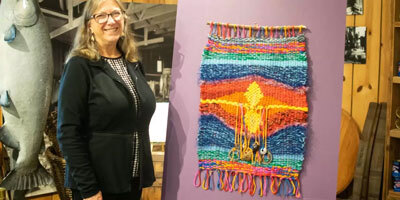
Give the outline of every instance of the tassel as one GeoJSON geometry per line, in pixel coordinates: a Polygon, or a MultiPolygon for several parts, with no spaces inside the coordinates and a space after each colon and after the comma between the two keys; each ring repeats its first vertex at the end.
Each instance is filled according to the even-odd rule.
{"type": "Polygon", "coordinates": [[[209,35],[212,35],[213,31],[213,28],[214,22],[210,22],[210,31],[209,35]]]}
{"type": "Polygon", "coordinates": [[[233,26],[233,38],[236,38],[237,34],[237,31],[235,23],[233,26]]]}
{"type": "Polygon", "coordinates": [[[229,173],[226,169],[225,173],[224,184],[224,190],[225,192],[229,191],[229,176],[230,178],[229,173]]]}
{"type": "Polygon", "coordinates": [[[239,25],[237,28],[237,38],[241,38],[241,30],[239,25]]]}
{"type": "Polygon", "coordinates": [[[292,192],[292,186],[291,188],[290,178],[289,178],[285,180],[288,190],[287,191],[286,196],[291,196],[292,192]]]}
{"type": "Polygon", "coordinates": [[[277,194],[278,190],[278,188],[276,184],[276,177],[271,177],[271,186],[270,187],[271,191],[273,194],[277,194]]]}
{"type": "Polygon", "coordinates": [[[284,27],[284,36],[286,39],[287,35],[287,30],[286,32],[287,27],[285,25],[284,27]]]}
{"type": "MultiPolygon", "coordinates": [[[[295,197],[297,198],[301,198],[300,187],[300,182],[298,178],[298,176],[296,179],[297,185],[295,197]]],[[[301,31],[301,28],[300,29],[301,31]]]]}
{"type": "Polygon", "coordinates": [[[249,192],[252,197],[254,194],[255,194],[257,186],[256,187],[255,176],[253,175],[251,175],[251,179],[250,184],[251,184],[250,191],[249,192]]]}
{"type": "Polygon", "coordinates": [[[223,190],[223,184],[222,179],[223,173],[220,173],[222,172],[218,169],[217,171],[218,175],[217,187],[219,190],[223,190]]]}
{"type": "Polygon", "coordinates": [[[221,24],[222,28],[221,26],[222,30],[222,38],[225,39],[226,37],[226,27],[222,25],[221,24]]]}
{"type": "Polygon", "coordinates": [[[238,184],[238,179],[236,179],[236,178],[238,174],[239,173],[236,173],[233,178],[232,183],[232,191],[236,191],[238,188],[237,189],[236,184],[238,184]]]}
{"type": "Polygon", "coordinates": [[[252,36],[252,27],[250,25],[249,30],[249,38],[253,37],[252,36]]]}
{"type": "Polygon", "coordinates": [[[200,187],[201,185],[201,170],[199,169],[195,176],[194,181],[194,186],[196,187],[200,187]],[[199,181],[197,184],[198,179],[199,181]]]}
{"type": "Polygon", "coordinates": [[[240,175],[239,173],[239,183],[238,192],[241,193],[242,192],[242,188],[244,177],[243,176],[244,176],[242,172],[240,175]],[[241,174],[242,176],[240,176],[241,174]]]}
{"type": "Polygon", "coordinates": [[[220,36],[221,32],[221,28],[219,23],[217,23],[217,36],[220,37],[221,35],[220,36]]]}
{"type": "Polygon", "coordinates": [[[271,27],[270,30],[270,37],[272,40],[273,36],[273,27],[271,27]]]}
{"type": "Polygon", "coordinates": [[[240,183],[239,176],[240,178],[240,173],[237,173],[238,179],[237,177],[236,181],[235,185],[236,183],[238,187],[237,186],[236,191],[238,191],[240,187],[240,183]]]}
{"type": "MultiPolygon", "coordinates": [[[[282,182],[282,178],[283,177],[279,178],[279,180],[277,188],[280,193],[280,190],[282,190],[281,184],[282,182]]],[[[283,191],[282,194],[280,194],[281,197],[284,193],[283,191]]],[[[283,188],[284,190],[284,187],[283,188]]]]}
{"type": "Polygon", "coordinates": [[[252,182],[253,184],[253,175],[250,175],[249,173],[248,178],[248,191],[251,196],[252,194],[253,186],[252,182]]]}
{"type": "Polygon", "coordinates": [[[295,37],[294,26],[292,26],[292,37],[295,37]]]}
{"type": "Polygon", "coordinates": [[[213,172],[215,171],[210,171],[209,180],[209,189],[212,190],[213,190],[213,184],[214,186],[213,181],[214,181],[213,178],[213,172]]]}
{"type": "Polygon", "coordinates": [[[295,191],[295,189],[296,187],[294,183],[292,178],[289,179],[292,186],[292,188],[290,196],[294,196],[295,194],[296,189],[295,191]]]}
{"type": "Polygon", "coordinates": [[[234,188],[234,179],[236,176],[236,175],[235,171],[232,171],[230,176],[229,191],[232,192],[234,188]]]}
{"type": "Polygon", "coordinates": [[[244,176],[242,182],[242,192],[245,193],[247,192],[248,188],[248,181],[247,174],[244,174],[244,176]],[[246,183],[246,187],[244,190],[244,183],[246,183]]]}
{"type": "Polygon", "coordinates": [[[233,30],[229,27],[229,23],[227,23],[228,35],[228,39],[232,38],[231,37],[231,30],[233,30]]]}
{"type": "Polygon", "coordinates": [[[206,172],[205,177],[202,184],[202,188],[205,190],[208,190],[208,179],[209,175],[208,171],[209,171],[207,168],[206,172]]]}
{"type": "Polygon", "coordinates": [[[260,175],[259,179],[260,183],[259,194],[260,197],[263,197],[264,191],[263,192],[264,187],[263,186],[264,178],[260,175]]]}
{"type": "MultiPolygon", "coordinates": [[[[279,195],[282,196],[286,196],[286,185],[284,180],[283,183],[279,188],[279,195]]],[[[280,181],[281,183],[281,180],[280,181]]]]}
{"type": "Polygon", "coordinates": [[[267,196],[267,189],[268,185],[267,176],[264,176],[264,191],[263,195],[266,196],[267,196]]]}
{"type": "Polygon", "coordinates": [[[278,188],[279,188],[282,182],[282,178],[283,180],[282,176],[280,179],[279,177],[278,188]]]}

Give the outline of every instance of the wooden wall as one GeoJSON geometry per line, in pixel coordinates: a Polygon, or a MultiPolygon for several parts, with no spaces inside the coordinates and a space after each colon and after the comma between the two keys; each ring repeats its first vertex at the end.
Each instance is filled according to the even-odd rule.
{"type": "Polygon", "coordinates": [[[344,75],[342,103],[342,108],[350,113],[357,123],[361,131],[362,131],[369,104],[371,102],[387,102],[387,88],[388,81],[385,81],[385,73],[383,73],[385,67],[381,65],[381,53],[380,49],[381,45],[381,26],[382,2],[383,0],[364,0],[364,15],[347,16],[346,21],[346,26],[365,26],[367,30],[366,39],[367,37],[367,42],[366,46],[367,52],[366,64],[344,64],[344,75]]]}

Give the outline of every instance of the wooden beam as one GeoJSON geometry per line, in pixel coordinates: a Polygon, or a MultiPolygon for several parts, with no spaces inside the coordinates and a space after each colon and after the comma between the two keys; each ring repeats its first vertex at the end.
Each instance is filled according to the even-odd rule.
{"type": "Polygon", "coordinates": [[[131,2],[140,3],[155,4],[174,4],[176,5],[178,1],[176,0],[121,0],[121,2],[131,2]]]}
{"type": "Polygon", "coordinates": [[[83,16],[80,17],[75,19],[70,23],[66,24],[55,30],[50,33],[50,38],[52,39],[71,30],[78,27],[82,22],[83,18],[83,16]]]}
{"type": "Polygon", "coordinates": [[[61,18],[66,19],[68,20],[69,18],[69,16],[58,12],[43,8],[41,8],[41,11],[46,14],[47,14],[61,18]]]}
{"type": "Polygon", "coordinates": [[[150,4],[143,4],[133,3],[129,3],[129,5],[126,12],[127,15],[133,15],[131,14],[136,13],[146,9],[148,9],[152,7],[156,6],[158,5],[150,4]]]}
{"type": "Polygon", "coordinates": [[[164,34],[169,33],[171,33],[175,31],[175,29],[173,28],[169,28],[171,29],[160,29],[154,32],[156,35],[164,34]]]}
{"type": "Polygon", "coordinates": [[[134,24],[134,28],[135,30],[140,29],[142,28],[151,26],[156,25],[163,23],[165,23],[171,21],[176,21],[176,13],[169,13],[171,14],[164,15],[150,19],[145,21],[139,22],[134,24]],[[146,22],[148,21],[149,23],[146,22]]]}
{"type": "Polygon", "coordinates": [[[161,15],[164,15],[177,12],[177,10],[176,6],[166,7],[168,6],[158,6],[151,9],[148,9],[143,17],[144,18],[138,19],[140,17],[131,17],[136,15],[135,14],[131,15],[128,15],[129,18],[130,16],[130,20],[128,17],[128,24],[135,23],[150,19],[157,17],[161,15]]]}
{"type": "Polygon", "coordinates": [[[88,1],[86,0],[73,0],[73,3],[72,4],[74,7],[82,3],[88,1]]]}
{"type": "Polygon", "coordinates": [[[175,21],[172,21],[168,23],[164,23],[159,25],[154,25],[149,27],[145,27],[147,28],[151,31],[155,31],[156,32],[160,30],[165,30],[163,29],[173,31],[175,30],[175,21]]]}
{"type": "Polygon", "coordinates": [[[164,42],[164,37],[159,37],[161,38],[156,38],[145,41],[141,41],[136,43],[136,46],[146,46],[152,44],[160,43],[164,42]]]}

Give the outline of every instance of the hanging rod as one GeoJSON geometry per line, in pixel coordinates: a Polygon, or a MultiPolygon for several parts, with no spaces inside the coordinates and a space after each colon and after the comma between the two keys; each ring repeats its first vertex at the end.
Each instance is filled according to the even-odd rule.
{"type": "Polygon", "coordinates": [[[249,29],[247,28],[257,29],[262,27],[263,28],[267,27],[270,28],[276,29],[289,28],[302,29],[306,29],[307,27],[303,25],[293,26],[267,26],[251,25],[253,26],[246,25],[242,25],[226,23],[212,22],[207,22],[207,25],[211,25],[211,23],[222,26],[228,26],[232,28],[237,27],[244,28],[242,27],[249,29]]]}

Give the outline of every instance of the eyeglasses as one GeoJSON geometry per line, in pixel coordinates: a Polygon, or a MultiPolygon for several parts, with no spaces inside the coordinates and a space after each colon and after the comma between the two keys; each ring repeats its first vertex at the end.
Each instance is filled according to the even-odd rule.
{"type": "Polygon", "coordinates": [[[95,14],[91,16],[91,19],[94,19],[97,23],[102,24],[107,22],[110,16],[112,17],[114,21],[119,21],[124,13],[125,12],[117,10],[110,13],[111,14],[103,13],[95,14]]]}

